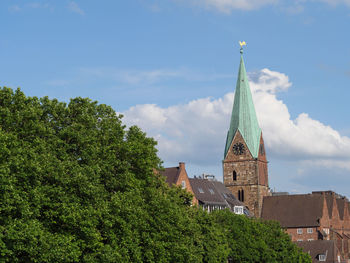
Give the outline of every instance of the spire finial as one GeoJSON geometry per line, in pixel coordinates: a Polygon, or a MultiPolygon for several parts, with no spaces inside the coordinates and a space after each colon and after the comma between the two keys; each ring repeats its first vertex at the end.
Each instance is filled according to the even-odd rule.
{"type": "Polygon", "coordinates": [[[241,48],[240,49],[240,53],[243,54],[243,46],[246,46],[246,42],[244,40],[243,42],[239,41],[240,46],[241,48]]]}

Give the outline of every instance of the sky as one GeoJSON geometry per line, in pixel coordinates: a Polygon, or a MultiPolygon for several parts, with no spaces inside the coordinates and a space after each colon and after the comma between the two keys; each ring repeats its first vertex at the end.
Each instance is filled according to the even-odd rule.
{"type": "Polygon", "coordinates": [[[15,88],[20,87],[26,95],[41,97],[46,96],[68,102],[73,97],[88,97],[101,103],[112,106],[115,111],[124,115],[123,122],[127,125],[138,125],[151,137],[157,139],[159,154],[165,167],[177,166],[179,162],[185,162],[188,175],[212,174],[222,181],[222,162],[226,137],[231,113],[239,63],[239,41],[246,41],[244,57],[259,123],[262,129],[269,165],[269,183],[272,190],[294,193],[305,193],[321,190],[332,190],[350,198],[350,120],[348,107],[350,96],[350,0],[128,0],[78,1],[62,0],[58,1],[40,0],[34,1],[0,0],[0,86],[15,88]]]}

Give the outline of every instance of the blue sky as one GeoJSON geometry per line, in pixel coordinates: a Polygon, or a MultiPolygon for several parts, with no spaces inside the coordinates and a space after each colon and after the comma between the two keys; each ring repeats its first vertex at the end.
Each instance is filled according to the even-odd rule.
{"type": "Polygon", "coordinates": [[[331,189],[350,197],[350,129],[348,103],[350,96],[349,86],[350,80],[350,0],[307,0],[293,1],[271,0],[202,0],[54,1],[31,1],[1,0],[0,8],[0,86],[19,87],[29,96],[47,96],[66,101],[73,97],[87,97],[112,106],[118,112],[123,113],[125,122],[130,125],[137,124],[159,141],[159,153],[166,166],[175,166],[180,160],[185,162],[190,176],[203,173],[211,173],[222,179],[221,163],[239,62],[239,40],[245,40],[247,44],[244,55],[246,67],[249,74],[259,121],[262,128],[269,158],[270,184],[271,188],[295,193],[331,189]]]}

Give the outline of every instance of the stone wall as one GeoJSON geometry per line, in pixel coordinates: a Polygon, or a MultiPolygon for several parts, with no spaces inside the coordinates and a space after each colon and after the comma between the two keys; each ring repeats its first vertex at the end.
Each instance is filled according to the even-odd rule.
{"type": "Polygon", "coordinates": [[[238,130],[227,153],[227,155],[223,163],[223,177],[225,186],[239,199],[245,203],[248,208],[256,217],[260,217],[262,206],[263,197],[270,194],[268,186],[268,174],[266,157],[264,151],[261,157],[259,152],[259,158],[253,158],[244,140],[239,131],[238,130]],[[244,153],[238,155],[233,152],[233,145],[238,143],[242,143],[245,149],[244,153]],[[242,198],[242,189],[244,194],[244,201],[242,198]]]}

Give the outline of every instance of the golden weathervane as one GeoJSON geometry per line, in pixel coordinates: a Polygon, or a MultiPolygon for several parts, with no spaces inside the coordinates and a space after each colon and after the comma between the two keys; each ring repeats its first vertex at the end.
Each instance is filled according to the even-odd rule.
{"type": "Polygon", "coordinates": [[[243,47],[244,46],[246,45],[246,42],[244,40],[243,42],[239,41],[239,43],[242,49],[243,47]]]}

